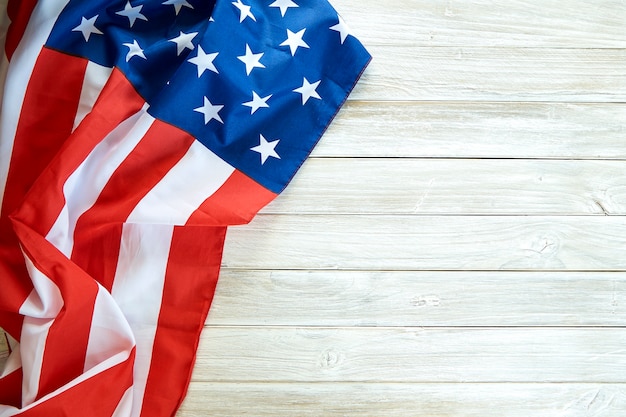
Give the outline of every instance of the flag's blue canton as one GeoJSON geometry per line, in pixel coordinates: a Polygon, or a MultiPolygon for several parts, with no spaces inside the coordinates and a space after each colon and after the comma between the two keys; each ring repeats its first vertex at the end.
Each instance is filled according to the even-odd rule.
{"type": "MultiPolygon", "coordinates": [[[[183,54],[177,55],[176,44],[167,40],[178,36],[180,31],[192,33],[197,32],[201,33],[205,30],[215,2],[205,0],[193,2],[193,8],[163,4],[169,2],[164,0],[130,1],[131,7],[142,7],[138,12],[142,17],[132,19],[126,16],[124,11],[128,0],[71,0],[60,15],[47,42],[47,46],[73,55],[80,56],[107,67],[118,67],[135,86],[140,94],[149,102],[154,99],[179,66],[185,61],[189,48],[183,54]],[[126,45],[136,42],[142,49],[146,59],[136,56],[126,60],[130,48],[126,45]]],[[[172,0],[173,3],[190,3],[186,1],[172,0]]]]}
{"type": "Polygon", "coordinates": [[[343,21],[325,0],[218,0],[213,9],[211,2],[197,0],[95,1],[71,1],[49,40],[49,46],[82,56],[106,66],[118,66],[136,86],[150,105],[149,112],[155,117],[177,126],[190,133],[220,157],[273,192],[282,191],[309,153],[347,96],[370,58],[360,43],[350,35],[343,21]]]}

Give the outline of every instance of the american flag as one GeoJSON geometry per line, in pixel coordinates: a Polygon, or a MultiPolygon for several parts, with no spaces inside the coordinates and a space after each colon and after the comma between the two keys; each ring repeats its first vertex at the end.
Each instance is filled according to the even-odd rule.
{"type": "Polygon", "coordinates": [[[12,352],[0,374],[0,416],[173,416],[183,399],[191,375],[198,338],[210,306],[218,276],[226,226],[245,223],[286,187],[338,111],[371,58],[339,15],[325,0],[9,0],[7,14],[11,24],[6,35],[0,129],[0,326],[8,332],[12,352]]]}

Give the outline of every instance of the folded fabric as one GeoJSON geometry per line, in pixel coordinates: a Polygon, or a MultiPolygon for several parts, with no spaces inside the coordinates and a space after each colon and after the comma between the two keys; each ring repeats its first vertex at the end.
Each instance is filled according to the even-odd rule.
{"type": "Polygon", "coordinates": [[[8,332],[12,352],[0,374],[0,416],[174,416],[189,383],[198,341],[215,290],[227,226],[246,223],[288,185],[346,99],[371,57],[325,0],[216,0],[120,0],[11,0],[6,11],[11,23],[6,36],[5,78],[0,123],[0,326],[8,332]]]}

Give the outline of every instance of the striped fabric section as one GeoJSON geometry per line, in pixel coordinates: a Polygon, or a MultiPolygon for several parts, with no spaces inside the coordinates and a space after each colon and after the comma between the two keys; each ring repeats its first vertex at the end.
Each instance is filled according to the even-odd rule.
{"type": "MultiPolygon", "coordinates": [[[[3,246],[19,264],[19,246],[9,244],[14,236],[7,215],[15,210],[29,188],[33,187],[15,222],[24,251],[29,279],[19,279],[25,286],[1,293],[14,303],[19,299],[20,331],[13,333],[20,341],[2,375],[0,389],[4,395],[0,415],[39,415],[68,406],[67,397],[74,397],[72,406],[84,413],[104,399],[78,394],[87,389],[96,392],[107,377],[118,392],[111,392],[113,408],[96,415],[171,415],[183,399],[195,353],[193,348],[209,308],[218,274],[225,227],[175,229],[173,225],[135,224],[125,223],[137,203],[176,166],[183,171],[197,170],[202,152],[190,136],[178,130],[173,142],[171,125],[163,130],[145,110],[145,102],[119,72],[82,59],[69,57],[45,48],[37,56],[35,48],[16,54],[8,86],[22,94],[11,94],[12,103],[4,102],[3,120],[17,120],[16,124],[2,123],[3,156],[4,178],[3,221],[3,246]],[[83,272],[58,276],[35,266],[30,257],[40,260],[47,257],[29,254],[28,240],[43,240],[33,248],[57,249],[55,267],[82,267],[83,272]],[[159,326],[187,316],[188,331],[173,336],[159,326]],[[117,256],[92,256],[94,242],[113,243],[117,256]],[[152,142],[169,138],[171,146],[159,147],[159,154],[145,152],[152,142]],[[192,265],[197,276],[186,285],[176,278],[192,265]],[[116,203],[122,190],[138,201],[124,206],[116,203]],[[40,111],[42,91],[54,100],[40,111]],[[146,390],[156,399],[143,406],[146,390]],[[145,178],[146,162],[153,167],[151,178],[145,178]],[[63,67],[64,78],[47,69],[63,67]],[[165,285],[174,289],[163,299],[165,285]],[[181,311],[179,300],[183,299],[188,312],[181,311]],[[120,385],[118,379],[123,373],[128,383],[120,385]],[[42,180],[34,185],[36,177],[45,170],[42,180]],[[209,244],[192,250],[198,241],[209,244]],[[93,225],[102,227],[94,237],[93,225]],[[160,389],[165,382],[168,391],[160,389]]],[[[234,170],[226,166],[196,205],[202,203],[234,170]]],[[[40,25],[27,34],[44,41],[46,25],[40,25]]],[[[133,217],[142,221],[137,209],[133,217]]]]}
{"type": "MultiPolygon", "coordinates": [[[[12,159],[4,158],[6,195],[17,198],[3,200],[3,236],[12,236],[7,214],[14,211],[26,189],[32,188],[18,216],[25,235],[39,234],[69,259],[59,259],[57,266],[72,263],[90,274],[85,280],[73,276],[60,285],[39,270],[25,254],[29,279],[17,292],[3,291],[5,298],[24,299],[17,311],[25,319],[17,336],[21,342],[11,360],[21,362],[6,367],[2,379],[5,393],[14,395],[4,400],[0,415],[26,415],[66,406],[66,396],[77,396],[74,405],[84,413],[93,397],[73,394],[89,386],[96,392],[100,384],[87,376],[108,373],[117,378],[123,370],[132,386],[122,385],[112,400],[119,416],[170,415],[181,403],[189,380],[199,333],[206,317],[217,280],[226,227],[174,228],[174,224],[184,225],[200,205],[211,205],[209,197],[233,176],[234,170],[186,133],[158,121],[146,113],[146,105],[120,72],[77,58],[71,58],[44,48],[33,63],[33,56],[23,57],[9,78],[11,86],[24,92],[10,96],[18,103],[4,104],[7,113],[22,108],[18,124],[3,123],[3,145],[12,145],[12,159]],[[186,188],[186,179],[206,170],[207,166],[216,166],[214,179],[200,187],[186,188]],[[150,208],[162,197],[177,204],[157,219],[150,208]],[[44,107],[50,114],[40,113],[42,89],[56,101],[44,107]],[[61,80],[47,69],[63,66],[65,76],[61,80]],[[169,200],[174,190],[182,191],[189,199],[169,200]],[[40,170],[54,175],[42,175],[42,180],[33,185],[40,170]],[[111,324],[128,323],[128,329],[111,328],[111,324]],[[101,245],[99,257],[92,256],[95,244],[101,245]],[[148,152],[167,138],[168,146],[157,146],[158,152],[148,152]],[[118,204],[121,194],[129,196],[125,204],[118,204]],[[181,317],[187,329],[179,330],[181,317]],[[149,175],[145,175],[146,164],[152,167],[149,175]],[[20,378],[21,392],[15,389],[20,378]],[[32,282],[34,287],[24,300],[32,282]],[[63,307],[63,319],[57,317],[63,307]],[[33,67],[28,77],[28,64],[33,67]]],[[[261,199],[241,208],[252,214],[276,195],[258,187],[261,199]]],[[[18,245],[5,245],[5,249],[14,249],[12,257],[19,263],[18,245]]],[[[219,220],[233,216],[212,214],[216,224],[226,224],[219,220]]],[[[240,193],[241,176],[235,176],[235,186],[240,193]]],[[[225,212],[212,208],[211,213],[225,212]]],[[[101,415],[114,415],[108,410],[101,415]]]]}
{"type": "MultiPolygon", "coordinates": [[[[54,265],[66,268],[78,267],[89,274],[62,274],[63,286],[31,264],[27,270],[34,287],[20,307],[19,314],[26,318],[20,332],[23,383],[21,404],[32,404],[33,409],[50,402],[49,396],[61,387],[73,391],[87,384],[71,385],[80,377],[96,371],[108,360],[112,368],[123,363],[134,372],[130,416],[153,415],[155,406],[160,412],[175,410],[182,400],[188,382],[198,336],[209,308],[217,279],[225,231],[225,226],[194,228],[181,227],[205,201],[231,177],[234,170],[185,133],[156,120],[146,112],[146,105],[118,71],[112,71],[103,86],[97,105],[87,112],[78,126],[74,126],[75,114],[67,113],[65,131],[70,132],[29,192],[22,206],[13,216],[13,226],[25,251],[29,248],[25,243],[35,235],[46,239],[32,246],[56,250],[54,265]],[[172,174],[194,176],[211,164],[216,167],[215,180],[189,189],[172,174]],[[149,210],[152,198],[181,193],[176,205],[157,217],[149,210]],[[187,329],[172,332],[172,322],[184,318],[187,329]],[[160,143],[164,138],[170,142],[169,146],[158,147],[158,152],[148,152],[154,142],[160,143]],[[110,327],[111,323],[129,323],[126,333],[110,327]],[[144,411],[142,397],[150,391],[153,399],[144,411]],[[35,312],[33,307],[47,305],[46,312],[35,312]],[[169,385],[167,392],[158,388],[165,383],[169,385]],[[165,304],[164,296],[176,298],[165,304]],[[146,163],[153,168],[145,175],[146,163]],[[127,351],[129,355],[120,357],[119,351],[127,351]],[[64,311],[62,319],[57,318],[62,307],[64,311]],[[111,315],[118,315],[120,319],[112,321],[111,315]],[[188,279],[195,270],[196,279],[188,279]]],[[[80,86],[72,96],[78,110],[90,68],[102,74],[102,68],[77,61],[74,68],[85,73],[83,79],[75,77],[73,86],[80,86]]],[[[58,59],[58,53],[44,49],[37,64],[46,67],[58,59]]],[[[36,137],[18,123],[17,131],[29,138],[36,137]]],[[[118,398],[129,402],[126,386],[118,398]]],[[[18,167],[29,166],[24,163],[11,163],[18,167]]]]}
{"type": "MultiPolygon", "coordinates": [[[[198,340],[216,289],[227,225],[248,223],[288,182],[345,99],[370,57],[354,40],[360,59],[349,72],[331,86],[334,96],[327,107],[314,107],[306,116],[316,127],[290,150],[298,157],[285,171],[269,169],[269,180],[255,177],[268,158],[282,159],[254,136],[255,143],[211,147],[188,128],[166,119],[180,117],[163,106],[146,102],[145,93],[123,69],[46,46],[63,14],[79,3],[73,0],[9,0],[6,14],[11,23],[7,33],[2,68],[6,68],[0,123],[0,326],[8,332],[11,352],[0,372],[0,416],[85,416],[148,417],[173,416],[183,399],[191,376],[198,340]],[[242,148],[244,164],[232,157],[234,148],[242,148]]],[[[137,20],[138,7],[171,7],[172,17],[201,5],[199,1],[109,1],[111,10],[133,9],[137,20]]],[[[293,101],[304,108],[304,95],[322,100],[306,79],[301,88],[282,87],[289,99],[281,106],[289,112],[293,101]]],[[[221,19],[235,16],[234,23],[244,23],[245,8],[241,2],[217,1],[221,19]]],[[[295,2],[281,2],[279,7],[252,0],[256,11],[262,7],[277,20],[298,6],[295,2]]],[[[318,1],[331,16],[319,14],[328,32],[338,15],[322,0],[318,1]]],[[[334,47],[341,47],[348,33],[336,33],[334,47]]],[[[302,16],[315,22],[318,8],[302,16]]],[[[79,17],[75,29],[84,29],[85,16],[79,17]]],[[[244,74],[243,60],[233,60],[240,70],[244,74]]],[[[248,105],[243,102],[244,114],[253,115],[248,105]]],[[[166,102],[177,101],[168,90],[166,102]]],[[[292,58],[296,52],[290,48],[284,54],[292,58]]],[[[101,32],[93,26],[91,37],[101,32]]]]}

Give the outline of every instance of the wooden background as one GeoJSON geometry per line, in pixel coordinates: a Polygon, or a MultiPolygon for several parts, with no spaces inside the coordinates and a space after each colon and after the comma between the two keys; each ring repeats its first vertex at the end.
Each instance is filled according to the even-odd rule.
{"type": "Polygon", "coordinates": [[[626,130],[626,0],[536,0],[332,0],[334,5],[375,57],[362,80],[313,155],[285,193],[248,225],[229,230],[221,280],[199,349],[193,380],[179,417],[230,416],[377,416],[532,417],[626,416],[626,130]]]}
{"type": "Polygon", "coordinates": [[[286,191],[249,225],[230,228],[221,280],[202,339],[190,391],[177,417],[240,416],[273,417],[315,416],[540,417],[626,416],[626,0],[331,0],[375,58],[318,148],[286,191]]]}

